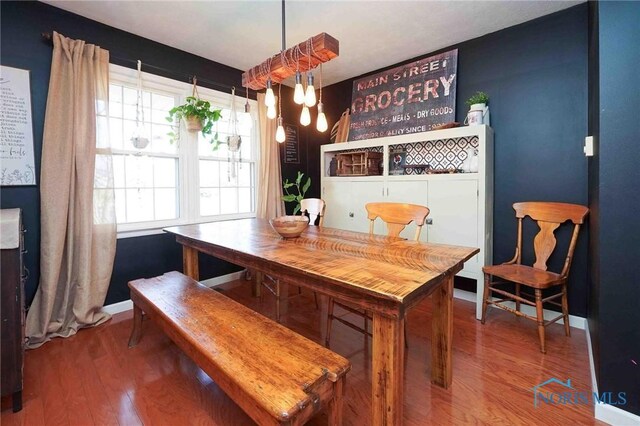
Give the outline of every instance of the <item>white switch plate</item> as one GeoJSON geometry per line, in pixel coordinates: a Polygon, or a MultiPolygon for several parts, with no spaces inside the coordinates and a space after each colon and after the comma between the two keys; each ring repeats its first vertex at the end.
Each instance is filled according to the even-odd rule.
{"type": "Polygon", "coordinates": [[[585,156],[589,157],[594,155],[594,137],[592,136],[588,136],[586,137],[585,138],[585,143],[583,151],[584,149],[585,156]]]}

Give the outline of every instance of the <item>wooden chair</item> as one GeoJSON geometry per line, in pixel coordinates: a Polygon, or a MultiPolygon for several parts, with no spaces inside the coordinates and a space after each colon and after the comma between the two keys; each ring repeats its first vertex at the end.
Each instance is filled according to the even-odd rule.
{"type": "Polygon", "coordinates": [[[545,342],[545,327],[563,318],[566,336],[570,336],[570,330],[567,293],[567,282],[580,227],[589,211],[587,207],[573,204],[546,202],[521,202],[513,205],[518,220],[517,243],[514,258],[505,264],[484,267],[485,282],[481,323],[485,323],[486,311],[489,304],[523,317],[537,322],[541,353],[546,353],[545,342]],[[573,231],[562,271],[558,274],[547,270],[547,262],[557,244],[554,232],[559,226],[569,220],[574,224],[573,231]],[[533,266],[522,265],[522,229],[523,219],[528,216],[535,221],[540,229],[533,242],[536,260],[533,266]],[[550,303],[561,307],[563,313],[555,318],[545,322],[543,311],[543,303],[550,303]],[[520,310],[521,303],[536,307],[536,317],[525,314],[520,310]],[[535,293],[532,299],[525,298],[520,292],[521,285],[533,288],[535,293]],[[543,298],[542,291],[549,288],[560,286],[560,293],[543,298]],[[496,287],[498,285],[515,283],[515,294],[496,287]],[[515,309],[501,303],[508,300],[515,300],[515,309]],[[491,296],[494,291],[505,298],[498,300],[492,300],[491,296]],[[491,281],[491,276],[499,278],[503,281],[491,281]],[[553,300],[561,297],[561,304],[553,300]]]}
{"type": "MultiPolygon", "coordinates": [[[[301,211],[303,215],[306,212],[309,216],[309,224],[314,226],[317,220],[319,226],[323,226],[324,215],[326,204],[323,199],[313,198],[309,198],[301,200],[301,211]]],[[[282,298],[281,289],[281,285],[279,280],[275,280],[268,276],[263,276],[262,285],[274,295],[276,299],[276,319],[279,323],[281,314],[281,308],[280,303],[282,298]]],[[[318,296],[316,292],[314,292],[314,297],[316,308],[319,308],[318,296]]],[[[301,295],[302,291],[300,287],[298,287],[298,294],[289,297],[301,295]]]]}
{"type": "Polygon", "coordinates": [[[314,226],[317,220],[318,222],[318,226],[323,226],[324,215],[326,204],[323,199],[313,198],[308,198],[301,200],[301,210],[304,214],[305,211],[309,216],[310,220],[309,223],[314,226]]]}
{"type": "MultiPolygon", "coordinates": [[[[375,220],[379,218],[387,224],[388,231],[387,235],[397,238],[407,225],[414,221],[417,226],[413,240],[418,240],[423,226],[430,211],[427,207],[413,204],[381,202],[383,203],[369,203],[365,205],[370,223],[369,226],[369,233],[373,235],[375,220]]],[[[366,336],[373,336],[369,329],[368,322],[373,319],[368,312],[336,301],[329,297],[328,306],[325,346],[330,347],[331,328],[333,320],[337,320],[347,326],[362,333],[366,336]],[[336,305],[347,311],[357,315],[364,319],[364,328],[350,322],[342,318],[334,316],[334,308],[336,305]]],[[[406,330],[405,326],[405,345],[407,345],[406,330]]]]}

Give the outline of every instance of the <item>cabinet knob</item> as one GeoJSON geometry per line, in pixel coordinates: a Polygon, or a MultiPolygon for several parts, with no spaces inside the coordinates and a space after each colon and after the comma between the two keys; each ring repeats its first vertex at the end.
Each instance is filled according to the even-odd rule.
{"type": "Polygon", "coordinates": [[[354,217],[354,213],[353,212],[349,212],[349,217],[353,218],[354,217]]]}
{"type": "Polygon", "coordinates": [[[432,225],[433,223],[433,219],[431,218],[427,218],[426,223],[428,225],[432,225]]]}

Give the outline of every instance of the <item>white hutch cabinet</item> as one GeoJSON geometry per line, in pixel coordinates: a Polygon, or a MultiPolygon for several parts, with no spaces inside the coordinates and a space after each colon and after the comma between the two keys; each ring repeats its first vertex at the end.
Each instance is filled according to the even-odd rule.
{"type": "MultiPolygon", "coordinates": [[[[480,253],[466,263],[464,269],[457,275],[477,280],[476,317],[480,318],[484,282],[481,267],[492,263],[493,173],[493,131],[489,126],[470,126],[397,136],[326,145],[321,146],[321,195],[327,205],[324,222],[324,226],[363,232],[369,232],[365,204],[371,202],[401,202],[425,205],[430,208],[430,213],[420,239],[427,242],[467,246],[480,248],[480,253]],[[357,151],[383,152],[380,176],[329,176],[330,161],[334,156],[357,151]],[[476,148],[478,153],[478,173],[426,173],[415,165],[428,166],[433,171],[452,170],[459,169],[467,155],[465,150],[470,147],[476,148]],[[404,159],[404,174],[396,175],[390,173],[390,159],[399,153],[404,159]]],[[[402,237],[411,238],[415,231],[415,224],[404,230],[402,237]]],[[[382,234],[386,233],[385,225],[378,220],[374,232],[382,234]]]]}

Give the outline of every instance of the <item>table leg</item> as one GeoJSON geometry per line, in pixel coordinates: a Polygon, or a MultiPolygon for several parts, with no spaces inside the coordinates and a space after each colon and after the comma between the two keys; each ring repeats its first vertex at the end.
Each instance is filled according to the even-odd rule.
{"type": "Polygon", "coordinates": [[[452,384],[452,346],[453,324],[453,275],[450,275],[432,295],[432,301],[433,305],[431,359],[431,382],[446,389],[452,384]]]}
{"type": "Polygon", "coordinates": [[[262,280],[264,279],[264,275],[262,272],[254,271],[253,272],[252,293],[253,298],[254,297],[261,297],[262,291],[262,280]]]}
{"type": "Polygon", "coordinates": [[[193,279],[199,282],[199,267],[198,252],[195,248],[183,245],[183,273],[193,279]]]}
{"type": "Polygon", "coordinates": [[[373,387],[372,398],[372,424],[394,426],[403,424],[403,385],[404,363],[404,318],[390,318],[374,312],[373,317],[373,352],[372,383],[373,387]]]}

